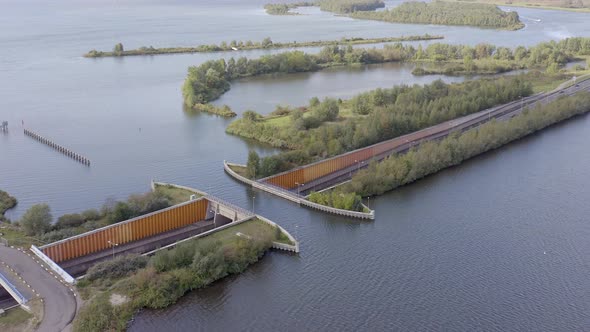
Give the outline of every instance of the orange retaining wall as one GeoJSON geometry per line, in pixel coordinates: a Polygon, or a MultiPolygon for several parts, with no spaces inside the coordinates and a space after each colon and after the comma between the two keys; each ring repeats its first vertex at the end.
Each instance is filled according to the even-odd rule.
{"type": "Polygon", "coordinates": [[[209,202],[205,199],[200,199],[178,205],[135,218],[72,237],[40,248],[43,253],[57,263],[83,256],[111,248],[109,241],[119,244],[119,245],[135,241],[161,233],[180,228],[205,219],[209,202]]]}

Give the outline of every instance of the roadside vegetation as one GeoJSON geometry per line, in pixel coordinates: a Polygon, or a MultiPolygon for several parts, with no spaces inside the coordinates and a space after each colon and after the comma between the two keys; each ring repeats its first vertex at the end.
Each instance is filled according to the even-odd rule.
{"type": "Polygon", "coordinates": [[[259,42],[233,40],[229,42],[223,42],[218,45],[213,44],[207,45],[200,45],[193,47],[179,47],[155,48],[152,46],[147,47],[143,46],[138,49],[124,50],[122,43],[116,44],[112,52],[92,50],[85,54],[84,57],[92,58],[105,57],[133,56],[187,53],[199,53],[224,52],[238,50],[277,49],[286,48],[309,47],[316,47],[347,44],[355,45],[360,44],[370,44],[394,42],[427,40],[438,39],[443,39],[443,36],[420,35],[403,37],[364,38],[343,38],[339,40],[322,40],[303,42],[274,42],[268,36],[259,42]]]}
{"type": "Polygon", "coordinates": [[[143,308],[154,309],[164,308],[174,303],[187,292],[205,287],[213,282],[229,275],[241,273],[250,265],[258,261],[271,246],[272,242],[286,237],[278,229],[269,225],[258,219],[254,219],[228,228],[204,237],[185,242],[172,249],[160,251],[150,258],[138,256],[128,256],[97,264],[88,271],[87,277],[78,283],[79,290],[86,302],[74,321],[74,330],[87,332],[98,331],[125,331],[128,322],[136,311],[143,308]]]}
{"type": "MultiPolygon", "coordinates": [[[[456,84],[448,84],[439,80],[427,85],[399,86],[388,89],[378,89],[360,94],[347,101],[343,101],[327,98],[321,101],[314,97],[304,109],[292,109],[277,122],[278,118],[245,117],[232,123],[226,130],[230,133],[253,138],[279,147],[293,149],[275,155],[259,158],[255,171],[250,169],[254,166],[249,162],[248,175],[255,173],[257,178],[269,176],[304,164],[350,151],[406,134],[462,116],[467,115],[532,94],[532,85],[523,77],[504,77],[492,80],[479,80],[456,84]]],[[[251,151],[249,159],[254,158],[255,153],[251,151]]]]}
{"type": "Polygon", "coordinates": [[[520,20],[517,12],[504,12],[495,5],[474,3],[434,1],[435,2],[406,2],[396,7],[384,11],[366,12],[354,12],[349,16],[360,19],[376,20],[394,23],[430,24],[449,25],[463,25],[487,28],[491,28],[511,30],[523,29],[524,25],[520,20]]]}
{"type": "Polygon", "coordinates": [[[463,134],[454,134],[439,142],[427,142],[414,149],[406,154],[393,156],[379,163],[370,164],[369,168],[358,172],[353,178],[351,182],[340,187],[342,193],[353,193],[364,196],[379,195],[403,185],[410,183],[448,167],[456,165],[475,156],[500,147],[513,141],[534,133],[542,129],[570,118],[590,111],[590,93],[580,93],[570,97],[563,97],[544,106],[539,106],[529,109],[507,121],[492,121],[474,130],[469,131],[463,134]]]}
{"type": "Polygon", "coordinates": [[[530,48],[520,47],[513,49],[486,44],[472,46],[435,43],[424,48],[398,43],[387,45],[380,49],[373,49],[354,48],[350,46],[326,46],[318,54],[309,54],[299,51],[295,51],[263,56],[257,59],[249,59],[244,57],[237,59],[232,58],[208,61],[198,66],[190,66],[182,90],[185,104],[190,107],[210,102],[218,98],[230,89],[230,82],[236,79],[267,74],[290,73],[316,71],[324,68],[345,65],[358,65],[395,62],[415,62],[421,65],[414,73],[419,76],[434,73],[455,74],[495,74],[518,69],[542,69],[552,73],[558,72],[566,63],[590,55],[590,38],[575,37],[556,42],[546,42],[530,48]],[[434,69],[422,68],[427,64],[435,65],[434,69]],[[441,70],[441,66],[448,66],[441,70]]]}

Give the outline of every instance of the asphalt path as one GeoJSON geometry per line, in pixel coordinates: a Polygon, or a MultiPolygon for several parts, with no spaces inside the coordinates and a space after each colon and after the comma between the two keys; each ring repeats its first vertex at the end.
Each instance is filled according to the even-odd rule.
{"type": "Polygon", "coordinates": [[[77,307],[76,298],[71,288],[63,283],[33,259],[34,255],[27,251],[21,251],[13,248],[0,245],[0,259],[10,266],[17,273],[38,293],[43,300],[44,306],[44,316],[37,330],[41,332],[61,332],[71,323],[76,313],[77,307]]]}

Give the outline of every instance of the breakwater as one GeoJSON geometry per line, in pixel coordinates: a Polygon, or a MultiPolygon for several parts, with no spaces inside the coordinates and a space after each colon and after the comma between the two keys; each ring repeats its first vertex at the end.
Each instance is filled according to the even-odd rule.
{"type": "Polygon", "coordinates": [[[84,157],[79,154],[72,151],[56,143],[51,140],[40,135],[28,129],[24,129],[24,134],[38,141],[51,147],[65,155],[87,166],[90,166],[90,161],[88,158],[84,157]]]}

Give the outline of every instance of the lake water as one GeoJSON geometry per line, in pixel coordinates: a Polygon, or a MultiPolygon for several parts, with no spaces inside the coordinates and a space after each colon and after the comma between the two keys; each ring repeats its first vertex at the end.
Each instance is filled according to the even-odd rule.
{"type": "MultiPolygon", "coordinates": [[[[188,1],[60,1],[0,1],[0,120],[9,120],[11,132],[0,135],[0,188],[19,198],[19,205],[7,215],[16,220],[34,203],[48,202],[55,216],[101,206],[107,197],[123,198],[132,193],[147,191],[151,178],[200,188],[244,207],[251,207],[253,195],[255,210],[284,226],[303,242],[300,256],[271,252],[243,274],[220,281],[209,288],[190,294],[166,310],[142,312],[133,324],[132,331],[239,330],[514,330],[581,331],[590,329],[590,254],[588,214],[590,154],[587,147],[590,118],[584,116],[371,201],[377,215],[375,222],[362,222],[318,213],[237,184],[222,171],[222,160],[244,162],[250,148],[265,154],[276,151],[223,133],[230,120],[204,114],[190,115],[183,113],[180,89],[187,67],[207,60],[235,56],[255,57],[279,51],[264,51],[93,59],[80,57],[92,48],[107,50],[120,41],[126,48],[180,46],[235,40],[260,40],[267,36],[279,41],[396,36],[428,33],[446,35],[445,42],[474,44],[484,42],[508,46],[525,45],[572,36],[590,36],[589,14],[523,9],[517,9],[528,27],[514,32],[458,27],[407,25],[353,20],[306,8],[307,15],[282,17],[265,15],[262,0],[188,1]],[[93,160],[89,169],[23,135],[20,123],[93,160]]],[[[301,105],[313,96],[347,97],[364,90],[400,84],[427,83],[439,77],[413,77],[409,65],[389,64],[238,81],[217,103],[228,103],[238,114],[249,108],[268,114],[279,103],[301,105]]],[[[452,82],[462,78],[443,78],[452,82]]]]}

